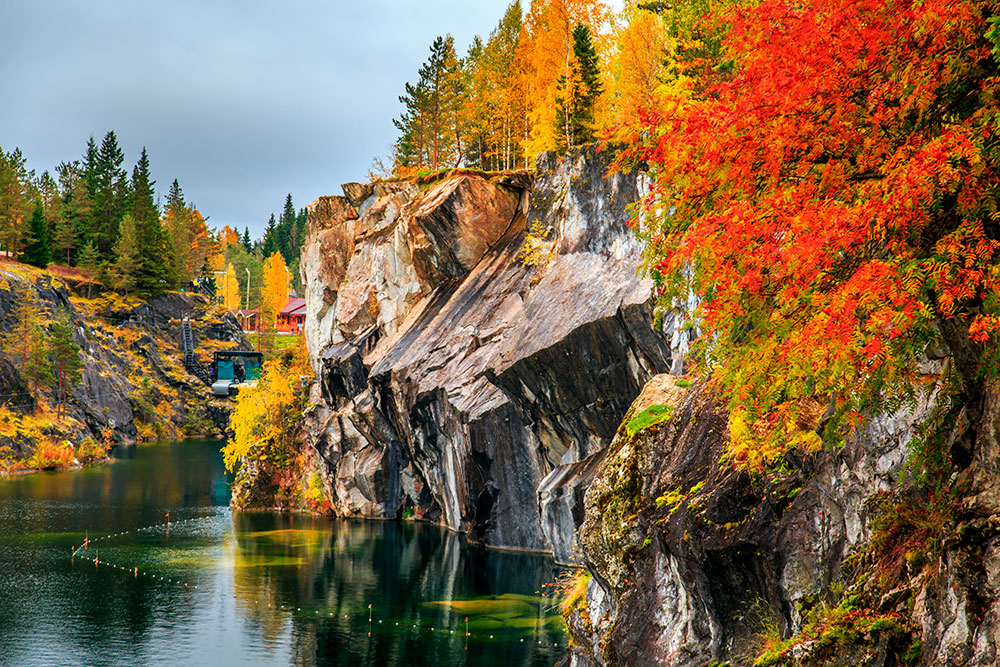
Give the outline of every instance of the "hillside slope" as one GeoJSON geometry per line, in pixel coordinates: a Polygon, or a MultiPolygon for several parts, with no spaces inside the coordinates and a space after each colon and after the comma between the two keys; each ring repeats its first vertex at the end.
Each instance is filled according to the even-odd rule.
{"type": "Polygon", "coordinates": [[[31,387],[19,369],[19,360],[7,349],[0,349],[0,468],[16,469],[65,464],[87,439],[99,444],[131,443],[139,439],[169,438],[195,434],[218,435],[225,428],[229,407],[226,401],[212,400],[209,389],[184,371],[180,334],[180,319],[191,316],[199,352],[205,354],[242,343],[242,333],[234,318],[198,295],[171,293],[148,299],[121,296],[109,291],[88,299],[84,288],[75,294],[67,281],[52,274],[15,263],[0,263],[0,333],[10,332],[17,299],[26,293],[39,309],[43,328],[48,330],[59,313],[69,313],[83,366],[80,381],[70,388],[65,405],[60,409],[54,376],[47,387],[31,387]]]}

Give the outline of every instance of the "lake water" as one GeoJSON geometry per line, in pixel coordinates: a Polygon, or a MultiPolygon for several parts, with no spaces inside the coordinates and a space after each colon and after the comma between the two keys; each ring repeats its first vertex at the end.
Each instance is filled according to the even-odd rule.
{"type": "Polygon", "coordinates": [[[81,470],[0,479],[0,665],[504,665],[555,665],[564,655],[566,636],[551,599],[539,595],[559,572],[549,558],[474,548],[452,533],[426,524],[338,520],[264,513],[231,513],[228,508],[230,492],[217,441],[149,444],[116,451],[112,464],[81,470]],[[74,552],[89,537],[89,548],[74,552]]]}

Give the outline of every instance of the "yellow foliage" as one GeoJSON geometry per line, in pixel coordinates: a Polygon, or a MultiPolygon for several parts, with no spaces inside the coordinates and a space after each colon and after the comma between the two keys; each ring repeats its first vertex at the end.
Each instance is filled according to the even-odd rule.
{"type": "Polygon", "coordinates": [[[537,219],[532,225],[522,245],[517,254],[517,258],[523,265],[544,268],[553,257],[555,240],[551,239],[552,231],[537,219]]]}
{"type": "Polygon", "coordinates": [[[283,259],[279,253],[275,252],[264,261],[262,281],[260,317],[261,329],[264,333],[273,332],[276,328],[278,314],[285,305],[288,298],[288,272],[283,259]]]}
{"type": "Polygon", "coordinates": [[[231,471],[238,469],[243,460],[251,459],[277,467],[285,466],[291,453],[290,445],[297,425],[301,418],[306,396],[300,385],[300,375],[308,371],[302,355],[292,355],[291,362],[275,359],[265,363],[261,377],[255,386],[245,386],[239,392],[230,421],[234,436],[223,449],[225,465],[231,471]]]}
{"type": "Polygon", "coordinates": [[[822,448],[822,439],[816,432],[823,410],[823,402],[816,399],[804,399],[799,401],[784,403],[778,410],[779,419],[755,420],[745,409],[735,409],[731,411],[729,420],[730,442],[728,457],[739,469],[759,472],[778,460],[790,449],[814,452],[822,448]]]}
{"type": "Polygon", "coordinates": [[[524,143],[525,154],[531,156],[556,147],[553,111],[556,107],[556,100],[559,77],[570,74],[573,46],[572,30],[577,23],[587,25],[595,39],[598,52],[602,51],[603,36],[601,29],[607,17],[607,7],[597,0],[540,0],[531,3],[519,44],[518,64],[522,77],[521,89],[529,106],[527,116],[528,135],[524,143]]]}
{"type": "Polygon", "coordinates": [[[231,311],[238,310],[240,302],[238,282],[233,264],[229,263],[226,267],[225,275],[222,282],[222,294],[224,307],[231,311]]]}
{"type": "Polygon", "coordinates": [[[610,127],[635,115],[637,111],[652,104],[666,77],[668,54],[674,53],[674,45],[662,18],[651,12],[639,10],[633,7],[624,9],[624,26],[616,31],[608,69],[608,94],[601,96],[605,104],[599,105],[597,112],[598,124],[610,127]]]}

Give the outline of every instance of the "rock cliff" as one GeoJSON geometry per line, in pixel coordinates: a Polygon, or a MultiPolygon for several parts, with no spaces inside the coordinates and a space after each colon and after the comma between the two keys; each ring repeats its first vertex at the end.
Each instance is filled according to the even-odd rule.
{"type": "Polygon", "coordinates": [[[0,334],[12,330],[11,314],[16,300],[26,293],[40,310],[43,327],[60,311],[69,313],[83,366],[80,381],[71,388],[61,416],[56,419],[57,399],[54,386],[30,389],[8,351],[0,350],[0,467],[22,467],[42,444],[78,446],[87,438],[99,443],[129,443],[142,439],[221,434],[228,425],[228,403],[212,399],[206,387],[184,371],[180,321],[185,315],[192,318],[196,346],[203,353],[245,343],[240,327],[233,317],[201,296],[173,292],[147,300],[107,292],[90,299],[75,293],[63,279],[30,267],[10,262],[0,264],[0,334]]]}
{"type": "Polygon", "coordinates": [[[727,412],[709,389],[665,376],[654,378],[635,402],[586,494],[580,558],[593,577],[568,616],[573,642],[569,665],[928,665],[995,665],[1000,637],[1000,510],[995,493],[1000,394],[995,386],[987,387],[981,420],[955,405],[946,364],[931,362],[931,386],[897,413],[874,416],[842,445],[811,452],[790,452],[781,464],[762,474],[743,473],[726,460],[729,435],[727,412]],[[665,406],[669,419],[633,433],[628,422],[650,405],[665,406]],[[959,462],[963,438],[970,441],[974,454],[971,463],[959,462]],[[930,474],[920,459],[935,459],[942,468],[930,474]]]}
{"type": "MultiPolygon", "coordinates": [[[[312,208],[301,267],[307,302],[306,333],[311,363],[319,381],[307,417],[308,439],[323,460],[322,472],[334,510],[339,515],[393,517],[408,514],[441,523],[489,546],[553,552],[561,562],[573,559],[574,530],[582,518],[582,493],[628,406],[648,379],[671,368],[671,331],[658,330],[653,323],[651,282],[637,276],[640,249],[629,228],[627,206],[638,198],[636,174],[605,175],[611,157],[589,148],[559,160],[550,154],[539,157],[536,172],[483,173],[458,170],[423,180],[344,185],[344,196],[322,197],[312,208]]],[[[682,345],[687,332],[678,332],[674,345],[682,345]]]]}

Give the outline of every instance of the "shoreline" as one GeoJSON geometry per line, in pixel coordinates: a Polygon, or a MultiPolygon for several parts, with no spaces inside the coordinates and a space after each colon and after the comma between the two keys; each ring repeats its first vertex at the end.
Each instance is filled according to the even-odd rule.
{"type": "MultiPolygon", "coordinates": [[[[11,477],[42,473],[50,473],[79,470],[89,467],[108,464],[114,460],[114,456],[108,455],[102,458],[84,462],[78,462],[70,466],[46,468],[25,468],[13,470],[6,470],[0,469],[0,479],[11,477]]],[[[216,440],[225,441],[225,436],[219,436],[208,434],[196,434],[173,438],[166,438],[154,442],[179,442],[196,439],[216,440]]],[[[149,441],[135,441],[130,443],[115,443],[110,447],[134,447],[149,441]]]]}

